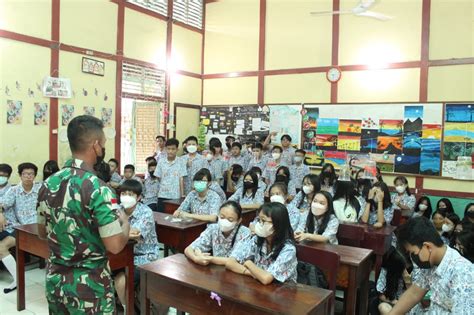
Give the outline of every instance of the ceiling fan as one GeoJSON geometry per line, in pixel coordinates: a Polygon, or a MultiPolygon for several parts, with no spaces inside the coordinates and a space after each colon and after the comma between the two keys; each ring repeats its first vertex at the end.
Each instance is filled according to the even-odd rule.
{"type": "Polygon", "coordinates": [[[338,11],[328,11],[310,12],[311,15],[316,16],[342,14],[351,14],[357,16],[374,18],[378,20],[385,21],[390,20],[394,17],[371,11],[368,10],[375,4],[376,0],[360,0],[357,6],[350,10],[338,11]]]}

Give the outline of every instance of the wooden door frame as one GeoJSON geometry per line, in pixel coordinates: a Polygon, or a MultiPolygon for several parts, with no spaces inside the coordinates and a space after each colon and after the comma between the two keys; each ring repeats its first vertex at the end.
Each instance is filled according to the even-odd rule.
{"type": "Polygon", "coordinates": [[[189,104],[181,103],[173,103],[174,105],[174,112],[173,110],[174,116],[174,125],[175,127],[173,133],[173,137],[176,138],[176,129],[178,121],[177,116],[177,109],[178,107],[183,108],[197,109],[200,110],[202,106],[198,105],[189,104]]]}

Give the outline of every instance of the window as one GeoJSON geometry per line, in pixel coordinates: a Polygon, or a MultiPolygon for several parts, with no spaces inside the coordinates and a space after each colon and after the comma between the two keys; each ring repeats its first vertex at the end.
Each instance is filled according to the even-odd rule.
{"type": "Polygon", "coordinates": [[[166,88],[165,83],[165,71],[129,63],[123,63],[122,93],[128,93],[138,95],[149,96],[163,98],[165,97],[165,92],[166,88]]]}
{"type": "Polygon", "coordinates": [[[161,70],[129,63],[123,63],[122,93],[121,134],[121,154],[120,158],[122,167],[127,164],[131,164],[135,165],[136,173],[144,173],[148,170],[144,159],[152,154],[155,147],[155,137],[158,135],[164,135],[165,127],[165,117],[164,113],[165,107],[165,72],[161,70]]]}
{"type": "Polygon", "coordinates": [[[186,24],[197,28],[202,29],[203,2],[203,0],[174,0],[173,5],[173,19],[186,24]]]}
{"type": "Polygon", "coordinates": [[[168,0],[127,0],[127,2],[129,2],[160,14],[166,16],[169,14],[167,13],[168,7],[168,0]]]}

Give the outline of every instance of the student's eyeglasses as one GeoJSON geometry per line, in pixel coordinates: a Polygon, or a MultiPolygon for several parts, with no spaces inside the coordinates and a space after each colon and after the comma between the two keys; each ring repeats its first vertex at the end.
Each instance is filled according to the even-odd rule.
{"type": "Polygon", "coordinates": [[[265,220],[259,217],[256,218],[257,222],[264,224],[265,223],[270,223],[271,225],[272,221],[270,220],[265,220]]]}

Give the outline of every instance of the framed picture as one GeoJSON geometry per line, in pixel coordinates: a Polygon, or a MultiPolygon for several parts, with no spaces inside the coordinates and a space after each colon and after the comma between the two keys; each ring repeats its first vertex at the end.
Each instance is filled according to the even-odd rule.
{"type": "Polygon", "coordinates": [[[82,72],[102,76],[104,76],[105,72],[105,63],[97,60],[91,59],[83,56],[82,61],[82,72]]]}

